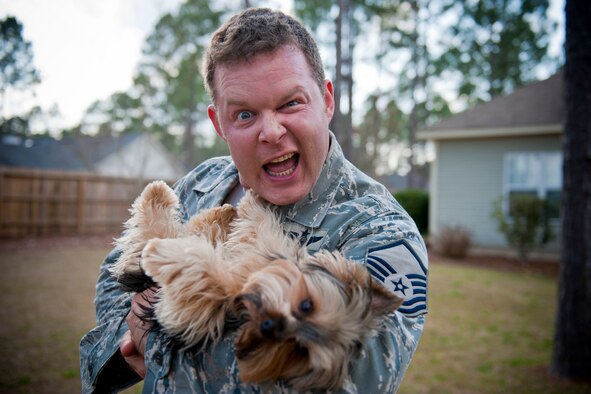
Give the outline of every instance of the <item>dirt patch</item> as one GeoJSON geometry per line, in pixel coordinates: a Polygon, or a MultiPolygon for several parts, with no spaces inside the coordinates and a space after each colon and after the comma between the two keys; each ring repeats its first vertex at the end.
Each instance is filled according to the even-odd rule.
{"type": "Polygon", "coordinates": [[[109,247],[74,246],[84,241],[54,239],[22,243],[10,243],[11,250],[0,250],[0,267],[3,276],[0,282],[0,319],[3,323],[0,327],[0,384],[0,393],[80,393],[79,356],[78,347],[81,337],[95,325],[94,307],[93,302],[95,285],[100,263],[108,251],[109,247]]]}
{"type": "Polygon", "coordinates": [[[52,250],[58,248],[68,248],[84,246],[85,247],[108,247],[113,245],[113,239],[116,235],[93,235],[89,236],[50,236],[34,237],[12,238],[0,238],[0,251],[31,250],[52,250]]]}

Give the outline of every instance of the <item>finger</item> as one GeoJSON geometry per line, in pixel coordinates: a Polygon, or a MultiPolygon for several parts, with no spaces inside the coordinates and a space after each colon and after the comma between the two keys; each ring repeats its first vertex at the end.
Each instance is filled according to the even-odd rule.
{"type": "Polygon", "coordinates": [[[137,373],[142,379],[145,378],[146,370],[147,370],[143,356],[133,356],[129,357],[124,357],[125,360],[131,369],[137,373]]]}
{"type": "Polygon", "coordinates": [[[126,331],[124,335],[120,344],[120,351],[122,355],[122,356],[127,357],[133,356],[138,354],[136,347],[134,343],[131,338],[131,333],[130,331],[126,331]]]}

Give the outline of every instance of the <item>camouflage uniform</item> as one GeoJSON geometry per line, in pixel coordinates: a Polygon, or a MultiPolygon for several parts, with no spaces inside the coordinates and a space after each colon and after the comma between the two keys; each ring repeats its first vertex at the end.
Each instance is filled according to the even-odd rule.
{"type": "MultiPolygon", "coordinates": [[[[424,243],[414,223],[386,189],[351,165],[344,157],[341,149],[331,133],[331,148],[318,182],[306,197],[293,205],[283,207],[279,210],[285,229],[312,252],[322,249],[339,250],[348,257],[366,265],[374,277],[386,286],[406,298],[403,306],[386,320],[386,330],[374,335],[369,339],[361,356],[350,366],[350,374],[341,392],[384,393],[396,391],[409,364],[423,330],[427,293],[427,255],[424,243]]],[[[247,393],[291,391],[280,383],[257,386],[240,383],[232,347],[233,337],[230,333],[219,343],[204,350],[173,348],[162,333],[149,333],[145,357],[148,370],[144,384],[144,392],[247,393]]],[[[82,339],[80,347],[83,392],[108,392],[131,385],[140,379],[126,365],[118,350],[119,341],[127,329],[125,318],[130,308],[130,295],[120,291],[106,269],[119,257],[115,249],[103,262],[97,285],[96,304],[97,326],[82,339]]],[[[183,206],[185,219],[201,210],[220,205],[238,181],[238,171],[229,157],[208,160],[178,182],[175,187],[183,206]]]]}

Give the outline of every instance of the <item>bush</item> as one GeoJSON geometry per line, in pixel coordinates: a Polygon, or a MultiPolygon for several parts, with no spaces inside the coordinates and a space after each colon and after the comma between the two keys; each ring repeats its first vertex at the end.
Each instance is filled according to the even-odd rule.
{"type": "Polygon", "coordinates": [[[510,213],[509,218],[505,213],[502,207],[503,200],[500,198],[494,203],[492,215],[497,221],[498,229],[505,237],[506,240],[511,247],[515,248],[522,262],[527,262],[529,254],[535,247],[542,246],[551,241],[554,237],[550,224],[548,212],[549,208],[548,204],[545,200],[529,195],[522,195],[518,196],[514,196],[511,202],[510,213]]]}
{"type": "Polygon", "coordinates": [[[428,215],[429,209],[429,196],[427,192],[419,189],[404,189],[393,194],[396,199],[414,220],[421,234],[427,233],[428,229],[428,223],[429,219],[428,215]]]}
{"type": "Polygon", "coordinates": [[[432,245],[437,252],[446,257],[461,259],[465,257],[472,243],[471,240],[471,235],[468,230],[461,226],[446,226],[434,236],[432,240],[432,245]]]}

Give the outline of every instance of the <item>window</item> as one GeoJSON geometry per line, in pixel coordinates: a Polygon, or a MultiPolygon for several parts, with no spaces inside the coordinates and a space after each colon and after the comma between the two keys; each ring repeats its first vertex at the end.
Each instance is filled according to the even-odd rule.
{"type": "Polygon", "coordinates": [[[510,215],[512,203],[517,196],[530,195],[546,200],[549,205],[547,213],[551,219],[559,219],[559,213],[562,183],[562,157],[560,152],[514,152],[506,154],[504,164],[504,211],[510,215]]]}

